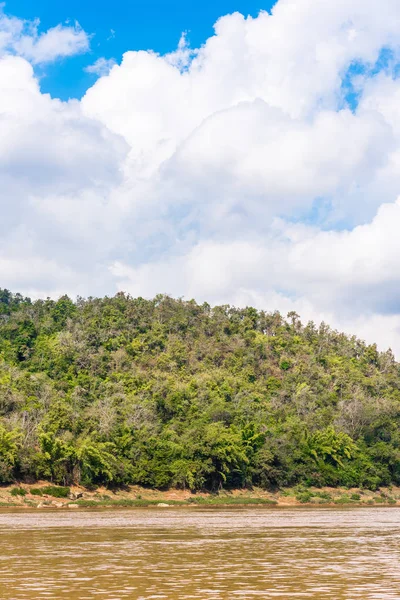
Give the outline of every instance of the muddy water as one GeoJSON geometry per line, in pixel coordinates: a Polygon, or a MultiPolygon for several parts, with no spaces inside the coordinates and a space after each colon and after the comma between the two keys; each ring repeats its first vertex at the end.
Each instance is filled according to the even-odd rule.
{"type": "Polygon", "coordinates": [[[361,599],[400,599],[400,509],[387,508],[359,509],[271,509],[267,508],[201,509],[182,509],[164,508],[122,511],[32,512],[4,512],[0,514],[0,596],[2,600],[77,599],[135,600],[166,599],[291,599],[301,598],[346,600],[361,599]]]}

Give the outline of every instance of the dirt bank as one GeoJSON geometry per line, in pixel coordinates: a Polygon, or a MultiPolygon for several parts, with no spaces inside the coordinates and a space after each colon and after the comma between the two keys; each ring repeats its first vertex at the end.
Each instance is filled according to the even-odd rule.
{"type": "Polygon", "coordinates": [[[134,486],[124,489],[112,490],[102,487],[92,490],[76,486],[65,488],[43,481],[30,485],[23,483],[0,487],[0,507],[45,508],[67,509],[81,507],[95,507],[154,506],[161,505],[166,506],[245,505],[258,505],[284,507],[300,506],[381,505],[400,506],[400,487],[382,488],[378,491],[338,488],[306,488],[299,486],[274,492],[269,492],[261,489],[221,491],[217,494],[203,493],[194,494],[187,490],[176,490],[160,491],[134,486]]]}

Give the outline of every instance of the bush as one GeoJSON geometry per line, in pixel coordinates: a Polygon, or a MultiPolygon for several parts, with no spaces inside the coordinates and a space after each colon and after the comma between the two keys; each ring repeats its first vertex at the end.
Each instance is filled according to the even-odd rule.
{"type": "Polygon", "coordinates": [[[23,488],[18,488],[16,487],[11,490],[10,494],[15,497],[19,496],[23,496],[22,497],[27,495],[27,491],[23,488]]]}
{"type": "Polygon", "coordinates": [[[328,501],[326,502],[331,502],[332,500],[332,496],[327,492],[317,492],[313,495],[319,498],[328,501]]]}
{"type": "Polygon", "coordinates": [[[70,488],[68,487],[56,486],[46,486],[48,487],[41,488],[41,494],[38,495],[48,495],[57,498],[66,498],[68,497],[70,493],[70,488]]]}
{"type": "Polygon", "coordinates": [[[40,488],[31,488],[30,493],[33,495],[39,496],[43,496],[43,490],[40,488]]]}
{"type": "Polygon", "coordinates": [[[334,503],[337,504],[350,504],[354,501],[347,495],[344,495],[334,500],[334,503]]]}
{"type": "Polygon", "coordinates": [[[282,370],[286,371],[290,369],[291,368],[291,364],[290,360],[286,359],[283,359],[280,363],[279,365],[282,370]]]}
{"type": "Polygon", "coordinates": [[[313,496],[312,492],[310,491],[304,491],[306,492],[301,492],[296,495],[296,500],[300,502],[301,503],[306,503],[310,502],[313,496]]]}

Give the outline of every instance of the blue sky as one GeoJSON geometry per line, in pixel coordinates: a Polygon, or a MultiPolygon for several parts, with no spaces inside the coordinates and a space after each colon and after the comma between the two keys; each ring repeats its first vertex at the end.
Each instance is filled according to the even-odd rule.
{"type": "Polygon", "coordinates": [[[207,0],[196,3],[189,3],[182,0],[130,0],[116,0],[110,3],[103,0],[68,0],[68,2],[55,2],[51,0],[8,0],[5,7],[6,12],[23,19],[40,18],[41,29],[45,30],[68,20],[77,20],[85,31],[93,36],[91,43],[91,52],[82,56],[77,56],[46,67],[41,74],[41,86],[42,90],[62,99],[73,97],[80,98],[96,77],[85,72],[84,68],[100,57],[113,58],[119,62],[123,53],[129,50],[151,49],[160,53],[171,52],[176,46],[182,32],[187,31],[191,47],[199,47],[213,32],[213,25],[220,16],[237,11],[247,15],[256,16],[260,10],[270,10],[273,4],[273,0],[207,0]]]}

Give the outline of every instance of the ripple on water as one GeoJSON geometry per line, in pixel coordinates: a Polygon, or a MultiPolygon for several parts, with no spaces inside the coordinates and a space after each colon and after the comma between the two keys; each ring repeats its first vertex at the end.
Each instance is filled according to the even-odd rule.
{"type": "Polygon", "coordinates": [[[0,587],[2,600],[65,599],[105,598],[109,600],[148,600],[153,599],[212,600],[257,598],[270,599],[301,598],[347,600],[400,600],[400,511],[392,508],[354,509],[270,509],[266,508],[204,509],[171,509],[167,512],[150,509],[107,512],[97,511],[21,513],[11,512],[0,514],[1,553],[0,558],[0,587]]]}

